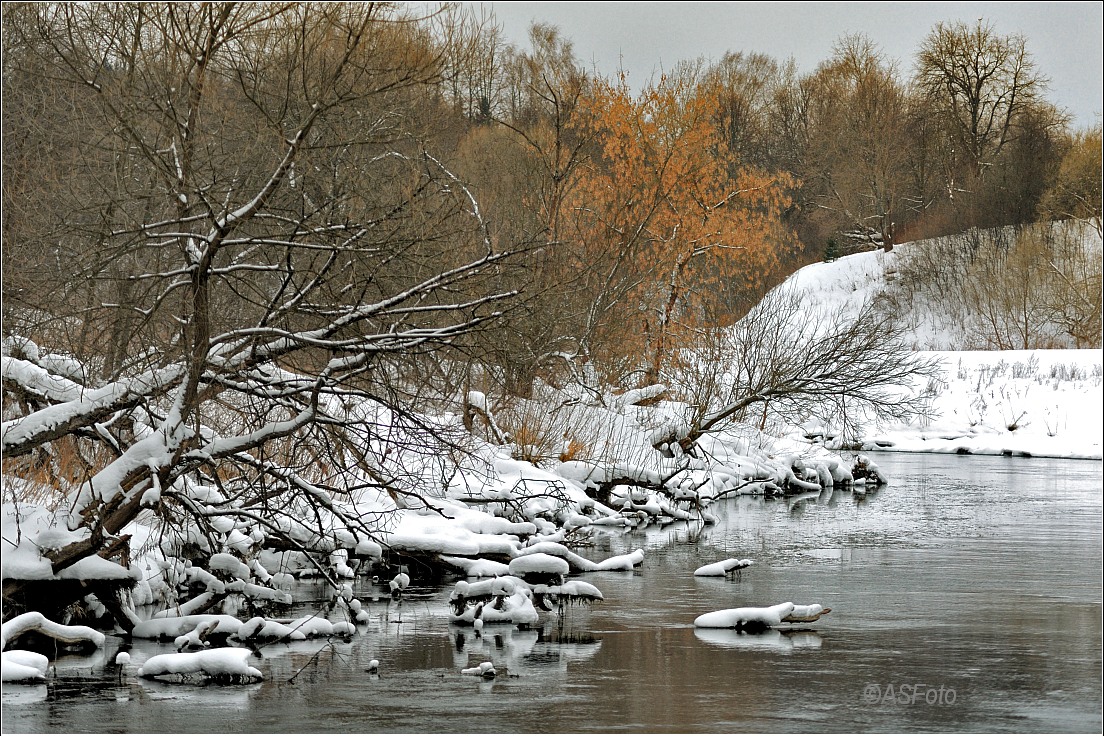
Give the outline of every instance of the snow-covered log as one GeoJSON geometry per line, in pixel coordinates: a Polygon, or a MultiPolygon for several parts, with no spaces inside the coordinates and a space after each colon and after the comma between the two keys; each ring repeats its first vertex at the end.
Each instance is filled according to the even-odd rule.
{"type": "Polygon", "coordinates": [[[733,571],[747,567],[751,565],[752,561],[748,559],[729,558],[724,560],[702,566],[694,571],[694,576],[709,577],[722,577],[733,571]]]}
{"type": "Polygon", "coordinates": [[[98,648],[103,646],[105,639],[104,634],[86,626],[70,626],[59,624],[48,619],[39,612],[28,612],[15,617],[3,624],[0,634],[3,650],[20,636],[29,632],[36,632],[67,644],[79,644],[87,642],[98,648]]]}
{"type": "Polygon", "coordinates": [[[191,649],[202,649],[210,646],[210,642],[207,641],[207,637],[218,628],[219,624],[217,620],[208,620],[198,624],[194,630],[177,637],[174,640],[174,646],[180,651],[191,649]]]}
{"type": "Polygon", "coordinates": [[[602,561],[597,562],[584,558],[571,550],[564,545],[552,542],[541,542],[517,551],[515,559],[534,554],[544,554],[562,558],[568,562],[572,571],[581,572],[611,571],[620,570],[631,570],[642,563],[644,558],[643,550],[639,549],[627,554],[613,556],[602,561]]]}
{"type": "Polygon", "coordinates": [[[555,601],[583,601],[587,602],[604,600],[604,596],[598,588],[588,582],[577,580],[571,580],[557,585],[537,585],[533,586],[534,597],[541,597],[555,601]]]}
{"type": "Polygon", "coordinates": [[[520,587],[505,595],[499,595],[493,601],[480,607],[477,617],[487,624],[508,623],[518,626],[530,626],[539,622],[539,615],[532,601],[532,591],[526,587],[520,587]]]}
{"type": "Polygon", "coordinates": [[[630,553],[614,556],[597,563],[595,571],[631,571],[636,567],[642,564],[644,559],[644,553],[642,549],[638,549],[630,553]]]}
{"type": "Polygon", "coordinates": [[[574,580],[554,585],[540,584],[531,585],[519,577],[506,576],[472,583],[463,580],[456,583],[449,599],[451,609],[450,622],[460,624],[493,623],[532,624],[538,620],[537,608],[548,611],[553,610],[550,605],[568,602],[590,602],[604,600],[601,590],[588,583],[574,580]]]}
{"type": "Polygon", "coordinates": [[[3,422],[0,432],[0,446],[4,458],[18,456],[80,428],[89,427],[110,417],[118,411],[130,409],[169,386],[184,372],[180,366],[150,372],[132,379],[118,381],[96,389],[89,389],[64,377],[51,374],[43,368],[27,361],[5,356],[0,359],[0,373],[5,381],[17,385],[23,390],[55,403],[25,416],[3,422]]]}
{"type": "Polygon", "coordinates": [[[0,682],[24,682],[44,680],[49,666],[49,659],[40,653],[23,650],[10,650],[2,652],[2,669],[0,669],[0,682]]]}
{"type": "Polygon", "coordinates": [[[818,604],[812,604],[808,605],[795,605],[793,611],[783,618],[783,623],[808,623],[816,621],[822,616],[830,612],[831,608],[826,608],[818,604]]]}
{"type": "Polygon", "coordinates": [[[486,661],[475,667],[461,669],[461,674],[479,676],[489,679],[496,677],[496,671],[492,662],[486,661]]]}
{"type": "Polygon", "coordinates": [[[243,623],[233,616],[225,615],[202,615],[167,617],[147,620],[136,625],[131,633],[134,638],[143,639],[173,639],[186,634],[207,621],[217,621],[217,627],[207,633],[214,634],[228,636],[235,635],[243,623]]]}
{"type": "Polygon", "coordinates": [[[591,572],[597,569],[596,563],[574,552],[564,545],[556,542],[539,542],[530,546],[517,551],[515,557],[521,557],[536,554],[543,554],[559,557],[568,562],[572,571],[577,572],[591,572]]]}
{"type": "Polygon", "coordinates": [[[509,565],[496,561],[484,559],[477,559],[449,556],[441,556],[441,561],[464,572],[467,577],[484,578],[490,578],[510,574],[509,565]]]}
{"type": "Polygon", "coordinates": [[[180,653],[156,655],[147,660],[137,672],[140,677],[151,678],[169,675],[178,675],[185,676],[198,674],[208,678],[232,680],[264,680],[261,671],[249,665],[248,660],[252,652],[248,649],[229,647],[222,647],[194,653],[180,653]]]}
{"type": "Polygon", "coordinates": [[[567,561],[561,558],[543,553],[536,553],[517,557],[509,563],[509,573],[514,576],[524,578],[528,575],[549,575],[562,576],[568,574],[570,567],[567,561]]]}
{"type": "Polygon", "coordinates": [[[744,629],[767,628],[786,623],[805,623],[815,621],[830,610],[815,604],[804,606],[796,606],[791,601],[767,607],[746,607],[721,610],[699,615],[694,622],[694,626],[701,628],[721,628],[744,629]]]}

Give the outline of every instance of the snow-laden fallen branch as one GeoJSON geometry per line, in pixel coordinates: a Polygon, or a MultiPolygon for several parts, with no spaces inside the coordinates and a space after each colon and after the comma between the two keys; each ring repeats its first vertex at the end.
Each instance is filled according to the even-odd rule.
{"type": "Polygon", "coordinates": [[[440,560],[444,563],[461,570],[467,577],[484,578],[490,578],[509,574],[509,565],[500,562],[480,558],[476,559],[450,556],[441,556],[440,560]]]}
{"type": "Polygon", "coordinates": [[[523,578],[527,575],[566,575],[571,570],[568,562],[560,557],[553,556],[545,553],[535,553],[514,558],[509,564],[509,574],[523,578]]]}
{"type": "Polygon", "coordinates": [[[173,639],[177,646],[197,646],[211,636],[227,638],[232,637],[242,641],[256,639],[278,639],[290,641],[316,637],[347,636],[355,634],[355,627],[345,622],[334,623],[321,616],[307,615],[285,624],[261,617],[254,617],[245,622],[227,614],[201,614],[151,619],[137,624],[132,632],[133,638],[161,640],[173,639]]]}
{"type": "Polygon", "coordinates": [[[47,401],[58,402],[30,414],[3,422],[0,442],[3,458],[24,454],[42,445],[83,427],[89,427],[106,419],[121,410],[130,409],[167,389],[183,375],[183,367],[175,366],[148,372],[134,378],[121,380],[96,389],[89,389],[66,378],[52,374],[35,364],[12,357],[0,357],[0,372],[4,381],[47,401]]]}
{"type": "Polygon", "coordinates": [[[618,571],[629,571],[643,563],[644,555],[643,550],[639,549],[627,554],[616,555],[596,563],[573,552],[564,545],[553,542],[541,542],[519,550],[516,554],[515,559],[526,556],[537,554],[548,555],[561,558],[568,563],[572,571],[579,572],[618,571]]]}
{"type": "Polygon", "coordinates": [[[508,575],[470,583],[463,580],[457,582],[449,598],[451,623],[475,625],[498,623],[508,623],[516,625],[531,625],[539,620],[538,607],[547,611],[552,609],[550,604],[571,601],[589,602],[603,600],[604,596],[594,585],[580,581],[569,581],[556,585],[530,584],[518,577],[508,575]]]}
{"type": "Polygon", "coordinates": [[[102,647],[105,641],[104,634],[86,626],[68,626],[57,623],[48,619],[41,613],[32,611],[15,617],[3,624],[0,633],[1,648],[6,649],[11,643],[24,634],[33,631],[50,637],[63,643],[74,644],[89,642],[97,648],[102,647]]]}
{"type": "Polygon", "coordinates": [[[496,671],[492,662],[488,661],[484,661],[479,666],[461,669],[461,674],[479,676],[489,679],[496,677],[496,671]]]}

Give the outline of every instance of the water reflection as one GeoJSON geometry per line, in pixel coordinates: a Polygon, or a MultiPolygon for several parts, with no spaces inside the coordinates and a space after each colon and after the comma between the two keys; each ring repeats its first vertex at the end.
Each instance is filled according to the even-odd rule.
{"type": "Polygon", "coordinates": [[[47,684],[4,683],[1,701],[4,708],[20,705],[28,705],[46,701],[49,694],[47,684]]]}
{"type": "Polygon", "coordinates": [[[449,634],[454,643],[454,667],[461,669],[486,661],[492,661],[498,671],[520,676],[552,671],[566,673],[569,663],[577,663],[593,658],[601,648],[601,641],[588,634],[565,634],[554,625],[521,631],[509,626],[486,626],[480,636],[470,627],[449,625],[449,634]]]}
{"type": "Polygon", "coordinates": [[[821,649],[823,638],[814,631],[802,630],[784,630],[770,629],[757,634],[740,631],[720,629],[694,629],[695,637],[701,641],[712,645],[736,649],[770,651],[787,653],[797,649],[821,649]]]}

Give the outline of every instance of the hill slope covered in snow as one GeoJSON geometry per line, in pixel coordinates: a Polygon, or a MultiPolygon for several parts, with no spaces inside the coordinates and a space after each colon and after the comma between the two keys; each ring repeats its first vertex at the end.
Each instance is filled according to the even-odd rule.
{"type": "MultiPolygon", "coordinates": [[[[867,449],[928,452],[959,452],[1101,459],[1104,354],[1098,349],[1018,350],[954,350],[966,337],[947,327],[952,320],[943,318],[956,307],[930,299],[915,299],[897,316],[909,326],[910,341],[916,348],[939,347],[944,349],[924,351],[944,364],[943,376],[934,384],[935,396],[928,414],[910,422],[867,426],[863,439],[867,449]]],[[[781,288],[797,289],[807,301],[832,311],[854,311],[865,301],[892,291],[902,265],[917,249],[929,247],[932,241],[902,244],[889,253],[880,250],[847,256],[834,261],[810,265],[793,274],[781,288]]],[[[898,309],[910,300],[895,299],[891,308],[898,309]]]]}

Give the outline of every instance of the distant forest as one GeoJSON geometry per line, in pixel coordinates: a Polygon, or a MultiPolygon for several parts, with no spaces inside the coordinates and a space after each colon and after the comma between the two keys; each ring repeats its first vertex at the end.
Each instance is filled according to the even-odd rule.
{"type": "MultiPolygon", "coordinates": [[[[655,382],[673,353],[707,329],[733,324],[775,284],[804,264],[854,251],[981,228],[1070,219],[1101,220],[1101,129],[1072,130],[1068,117],[1047,99],[1047,82],[1022,36],[998,34],[988,22],[938,24],[929,31],[908,77],[866,36],[846,36],[813,72],[799,73],[792,61],[733,50],[715,63],[687,60],[634,94],[624,78],[589,73],[557,27],[536,23],[526,50],[505,42],[493,16],[451,6],[430,17],[411,17],[409,8],[376,4],[5,4],[3,10],[3,304],[5,333],[18,332],[66,350],[107,380],[167,355],[196,353],[221,331],[239,338],[325,324],[317,349],[336,349],[328,340],[363,327],[414,330],[401,349],[418,353],[417,329],[443,341],[456,359],[496,367],[507,390],[525,393],[532,381],[584,363],[615,386],[655,382]],[[331,319],[337,306],[388,303],[382,313],[331,319]]],[[[295,368],[326,357],[308,353],[295,368]]]]}

